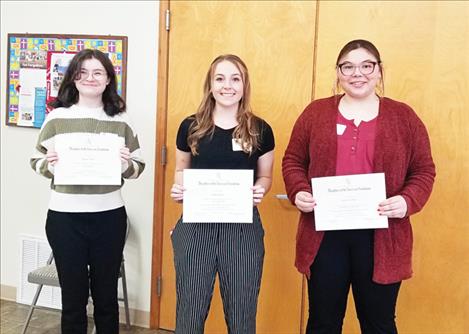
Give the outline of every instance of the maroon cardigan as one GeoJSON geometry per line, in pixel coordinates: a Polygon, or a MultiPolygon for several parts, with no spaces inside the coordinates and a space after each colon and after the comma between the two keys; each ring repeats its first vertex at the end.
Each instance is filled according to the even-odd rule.
{"type": "MultiPolygon", "coordinates": [[[[407,214],[403,219],[389,218],[389,228],[374,230],[374,266],[373,281],[382,284],[394,283],[411,277],[412,273],[411,261],[413,239],[409,216],[421,210],[430,196],[435,176],[435,168],[431,154],[429,138],[424,125],[413,110],[405,104],[386,98],[381,98],[377,122],[374,161],[374,172],[385,172],[387,198],[397,195],[403,196],[407,204],[407,214]]],[[[339,96],[334,96],[317,100],[309,104],[295,123],[289,143],[282,161],[282,170],[288,196],[293,205],[297,192],[302,191],[312,192],[310,181],[312,177],[334,176],[336,171],[337,141],[336,127],[339,96]]],[[[301,213],[297,234],[295,265],[300,272],[310,276],[310,267],[314,260],[325,232],[315,231],[314,213],[301,213]]]]}

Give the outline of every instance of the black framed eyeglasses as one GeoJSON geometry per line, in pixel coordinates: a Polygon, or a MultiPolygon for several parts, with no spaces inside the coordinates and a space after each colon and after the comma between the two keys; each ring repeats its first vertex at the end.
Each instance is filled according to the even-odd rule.
{"type": "Polygon", "coordinates": [[[366,61],[356,65],[349,62],[345,62],[337,65],[341,73],[345,76],[350,76],[354,74],[356,68],[358,68],[361,74],[366,75],[373,73],[378,62],[368,61],[366,61]]]}

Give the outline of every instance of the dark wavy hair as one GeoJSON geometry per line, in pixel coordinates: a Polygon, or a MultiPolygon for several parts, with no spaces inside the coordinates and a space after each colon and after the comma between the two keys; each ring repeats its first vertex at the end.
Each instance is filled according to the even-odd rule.
{"type": "Polygon", "coordinates": [[[95,58],[102,64],[106,71],[109,81],[102,95],[103,107],[105,113],[111,117],[126,110],[126,102],[118,95],[117,90],[116,76],[114,68],[108,56],[99,50],[91,49],[84,49],[75,55],[71,61],[67,69],[60,87],[57,98],[48,104],[52,108],[64,107],[68,108],[77,103],[79,99],[79,93],[75,85],[75,80],[79,79],[82,64],[84,60],[95,58]]]}

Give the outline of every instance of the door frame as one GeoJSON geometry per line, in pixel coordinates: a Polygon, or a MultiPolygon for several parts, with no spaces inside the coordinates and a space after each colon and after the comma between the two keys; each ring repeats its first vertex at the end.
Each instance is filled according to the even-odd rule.
{"type": "Polygon", "coordinates": [[[169,29],[165,26],[169,20],[169,14],[170,4],[169,0],[160,0],[159,15],[158,54],[157,102],[155,159],[154,190],[153,224],[152,241],[152,260],[150,298],[150,329],[159,329],[161,280],[162,268],[163,242],[163,229],[164,215],[165,191],[166,154],[167,112],[169,55],[169,29]]]}

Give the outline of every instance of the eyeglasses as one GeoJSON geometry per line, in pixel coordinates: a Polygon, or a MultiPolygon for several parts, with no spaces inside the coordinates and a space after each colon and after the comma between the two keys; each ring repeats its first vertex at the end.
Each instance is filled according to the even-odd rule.
{"type": "Polygon", "coordinates": [[[98,81],[101,81],[106,79],[107,78],[107,74],[106,71],[98,70],[92,71],[88,71],[82,68],[76,78],[76,80],[87,80],[91,73],[92,78],[98,81]]]}
{"type": "Polygon", "coordinates": [[[349,62],[342,63],[337,65],[341,73],[345,76],[350,76],[354,74],[355,73],[355,69],[358,68],[361,74],[366,75],[372,74],[375,69],[375,66],[379,63],[370,61],[366,61],[356,65],[355,65],[349,62]]]}

